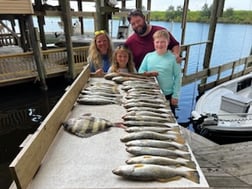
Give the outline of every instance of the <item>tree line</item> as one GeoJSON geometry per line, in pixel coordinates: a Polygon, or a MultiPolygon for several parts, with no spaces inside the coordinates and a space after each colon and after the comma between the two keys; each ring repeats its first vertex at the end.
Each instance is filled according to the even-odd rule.
{"type": "MultiPolygon", "coordinates": [[[[232,8],[227,8],[218,19],[219,24],[220,23],[225,23],[244,24],[252,24],[252,11],[248,11],[242,10],[236,11],[232,8]]],[[[177,6],[176,8],[173,6],[169,6],[167,10],[165,11],[151,11],[150,18],[151,20],[160,21],[165,21],[170,22],[172,21],[177,22],[181,22],[182,17],[183,13],[183,7],[181,6],[177,6]]],[[[212,6],[208,6],[208,4],[205,4],[200,11],[192,11],[188,10],[187,19],[188,22],[202,22],[207,23],[210,21],[211,9],[212,11],[212,6]]]]}

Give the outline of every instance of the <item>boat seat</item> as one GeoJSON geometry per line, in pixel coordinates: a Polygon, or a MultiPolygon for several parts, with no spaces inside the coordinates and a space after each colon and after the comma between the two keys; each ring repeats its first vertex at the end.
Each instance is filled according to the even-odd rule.
{"type": "Polygon", "coordinates": [[[249,108],[252,101],[252,99],[241,96],[237,94],[231,93],[227,94],[226,94],[221,97],[221,104],[220,109],[227,112],[232,113],[248,113],[249,108]]]}

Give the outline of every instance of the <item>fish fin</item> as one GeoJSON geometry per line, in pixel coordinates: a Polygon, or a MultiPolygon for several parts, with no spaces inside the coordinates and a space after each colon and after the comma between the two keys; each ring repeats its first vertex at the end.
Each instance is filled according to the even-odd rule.
{"type": "Polygon", "coordinates": [[[180,150],[188,152],[189,151],[188,146],[185,145],[183,146],[180,148],[179,147],[180,150]]]}
{"type": "Polygon", "coordinates": [[[185,144],[185,141],[183,137],[179,134],[177,136],[176,134],[176,138],[175,141],[181,144],[185,144]]]}
{"type": "Polygon", "coordinates": [[[83,117],[91,116],[93,114],[89,113],[84,113],[86,114],[82,114],[80,117],[80,118],[83,117]]]}
{"type": "Polygon", "coordinates": [[[188,171],[186,176],[184,177],[196,183],[200,183],[200,177],[197,170],[193,170],[195,171],[188,171]]]}
{"type": "Polygon", "coordinates": [[[179,133],[180,132],[180,128],[178,126],[174,126],[173,128],[172,126],[172,131],[179,133]]]}
{"type": "Polygon", "coordinates": [[[153,156],[149,155],[144,155],[143,158],[145,159],[149,159],[153,156]]]}
{"type": "Polygon", "coordinates": [[[174,176],[174,177],[162,179],[157,179],[157,181],[162,182],[169,182],[173,181],[178,180],[182,177],[180,176],[174,176]]]}
{"type": "Polygon", "coordinates": [[[140,168],[144,167],[144,164],[136,164],[135,163],[134,168],[140,168]]]}
{"type": "Polygon", "coordinates": [[[117,122],[116,124],[115,122],[115,127],[117,127],[125,129],[128,127],[126,126],[122,123],[121,122],[117,122]]]}
{"type": "Polygon", "coordinates": [[[194,161],[190,161],[186,162],[187,163],[183,166],[193,169],[196,169],[196,165],[194,161]]]}

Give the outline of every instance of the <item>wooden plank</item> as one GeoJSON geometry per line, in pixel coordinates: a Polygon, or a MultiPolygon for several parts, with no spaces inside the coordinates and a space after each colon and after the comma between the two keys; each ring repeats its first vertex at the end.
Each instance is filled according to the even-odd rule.
{"type": "MultiPolygon", "coordinates": [[[[252,144],[251,140],[250,142],[237,143],[233,144],[223,145],[211,146],[193,150],[197,158],[198,156],[202,157],[211,163],[216,166],[216,169],[221,169],[226,173],[231,174],[229,175],[236,176],[232,179],[239,184],[233,186],[243,186],[241,180],[245,183],[252,184],[252,172],[251,174],[252,166],[252,144]],[[237,181],[240,180],[240,183],[237,181]]],[[[210,183],[211,187],[216,185],[213,185],[210,183]]]]}
{"type": "Polygon", "coordinates": [[[60,126],[66,117],[68,115],[82,88],[87,81],[90,73],[89,66],[86,66],[82,72],[74,82],[73,84],[69,89],[63,96],[48,115],[37,130],[33,135],[30,141],[27,142],[27,143],[10,165],[10,170],[18,189],[19,188],[27,188],[28,185],[38,169],[43,158],[57,133],[60,126]]]}
{"type": "Polygon", "coordinates": [[[21,0],[15,1],[5,0],[1,0],[0,3],[0,14],[32,14],[34,13],[32,5],[32,1],[28,0],[21,0]]]}

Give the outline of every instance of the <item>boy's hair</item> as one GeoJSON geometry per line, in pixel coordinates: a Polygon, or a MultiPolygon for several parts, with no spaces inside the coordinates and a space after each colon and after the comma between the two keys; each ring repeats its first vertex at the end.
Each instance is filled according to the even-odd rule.
{"type": "Polygon", "coordinates": [[[169,42],[170,38],[170,36],[168,31],[166,29],[162,29],[157,31],[153,34],[153,39],[159,38],[162,37],[166,38],[169,42]]]}

